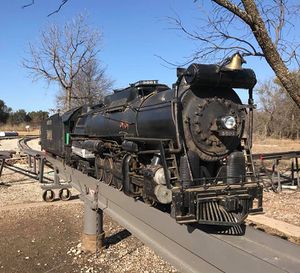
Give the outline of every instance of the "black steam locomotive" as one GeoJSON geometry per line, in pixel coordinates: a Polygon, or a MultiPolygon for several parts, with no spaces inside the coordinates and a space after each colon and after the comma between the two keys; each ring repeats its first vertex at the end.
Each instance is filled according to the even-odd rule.
{"type": "Polygon", "coordinates": [[[106,96],[100,104],[92,106],[85,106],[73,109],[62,115],[56,114],[45,121],[41,128],[41,147],[47,152],[61,158],[69,165],[108,184],[113,186],[130,196],[142,199],[147,202],[168,208],[178,223],[195,223],[227,226],[240,225],[251,211],[262,211],[262,188],[255,173],[251,153],[252,115],[253,107],[252,90],[257,81],[254,72],[250,69],[241,68],[241,56],[237,53],[229,62],[217,65],[192,64],[187,69],[177,68],[177,80],[172,89],[153,80],[139,81],[122,90],[115,90],[113,94],[106,96]],[[248,105],[244,105],[233,88],[248,89],[249,95],[248,105]]]}

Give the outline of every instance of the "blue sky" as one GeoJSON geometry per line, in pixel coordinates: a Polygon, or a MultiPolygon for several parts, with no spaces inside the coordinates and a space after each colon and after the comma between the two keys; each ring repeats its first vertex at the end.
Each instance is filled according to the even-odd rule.
{"type": "MultiPolygon", "coordinates": [[[[180,33],[172,29],[165,17],[170,16],[175,16],[175,13],[179,14],[183,21],[189,24],[197,23],[199,19],[199,12],[195,3],[191,0],[154,0],[150,1],[122,0],[99,1],[95,0],[84,1],[80,0],[72,0],[57,14],[47,17],[49,13],[58,7],[60,0],[36,0],[35,5],[21,10],[22,5],[27,4],[31,0],[19,0],[17,1],[2,1],[0,15],[0,97],[9,106],[16,110],[21,108],[29,111],[40,110],[48,110],[55,107],[55,94],[58,88],[55,84],[49,86],[42,80],[35,82],[28,76],[28,72],[21,66],[22,58],[26,57],[29,42],[37,42],[41,31],[48,25],[53,23],[62,25],[83,11],[89,14],[89,22],[94,28],[98,28],[103,34],[103,48],[98,57],[106,68],[107,74],[114,81],[114,88],[119,88],[141,79],[156,79],[169,85],[176,81],[176,70],[165,67],[164,63],[154,55],[159,55],[173,62],[180,62],[195,49],[195,44],[180,33]]],[[[252,67],[256,72],[260,81],[273,76],[272,72],[263,60],[249,58],[247,62],[247,67],[252,67]]]]}

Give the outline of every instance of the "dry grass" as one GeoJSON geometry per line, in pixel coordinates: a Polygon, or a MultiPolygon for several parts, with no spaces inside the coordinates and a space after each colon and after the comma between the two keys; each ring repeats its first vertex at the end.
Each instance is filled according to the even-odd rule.
{"type": "Polygon", "coordinates": [[[254,138],[253,149],[253,153],[268,153],[279,152],[296,151],[300,151],[300,140],[280,139],[269,138],[261,139],[256,137],[254,138]]]}
{"type": "MultiPolygon", "coordinates": [[[[253,144],[253,151],[252,149],[253,154],[276,153],[294,151],[300,151],[300,140],[281,139],[277,139],[271,138],[260,139],[256,137],[253,144]]],[[[283,159],[277,162],[280,163],[276,167],[277,170],[286,175],[290,177],[290,172],[294,158],[289,159],[283,159]]],[[[256,161],[257,167],[263,167],[271,170],[272,166],[275,161],[273,160],[267,160],[263,161],[256,161]]]]}
{"type": "Polygon", "coordinates": [[[34,130],[26,131],[18,131],[20,137],[21,136],[39,136],[40,134],[40,130],[38,129],[32,129],[34,130]]]}
{"type": "Polygon", "coordinates": [[[0,127],[0,131],[26,131],[26,126],[29,124],[22,123],[17,125],[6,124],[2,124],[0,127]]]}
{"type": "Polygon", "coordinates": [[[22,124],[24,123],[17,125],[12,125],[8,124],[2,125],[0,127],[0,131],[14,131],[18,132],[20,136],[32,136],[39,135],[40,133],[39,127],[32,127],[27,131],[25,127],[28,124],[22,124]]]}

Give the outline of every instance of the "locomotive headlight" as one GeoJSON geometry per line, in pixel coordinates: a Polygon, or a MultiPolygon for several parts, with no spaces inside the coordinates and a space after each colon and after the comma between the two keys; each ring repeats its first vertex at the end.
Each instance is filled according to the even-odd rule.
{"type": "Polygon", "coordinates": [[[234,129],[236,125],[236,121],[235,117],[231,116],[226,116],[221,119],[223,127],[230,130],[234,129]]]}

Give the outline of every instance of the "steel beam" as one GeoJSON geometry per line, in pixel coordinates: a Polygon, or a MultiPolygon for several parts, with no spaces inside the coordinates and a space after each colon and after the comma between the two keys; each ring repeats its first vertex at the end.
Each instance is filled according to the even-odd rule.
{"type": "MultiPolygon", "coordinates": [[[[245,235],[241,236],[219,235],[215,235],[207,233],[199,229],[193,229],[185,225],[179,225],[168,214],[151,207],[141,202],[129,197],[113,188],[103,183],[76,170],[57,162],[56,166],[60,169],[60,173],[66,175],[66,180],[71,180],[74,187],[79,190],[87,189],[94,194],[98,192],[98,207],[108,214],[137,237],[152,248],[160,255],[176,267],[180,272],[228,272],[232,273],[249,272],[253,273],[256,272],[274,273],[285,272],[299,272],[300,264],[300,247],[291,243],[262,232],[256,231],[249,227],[247,227],[245,235]]],[[[96,196],[89,195],[92,203],[96,196]]]]}

